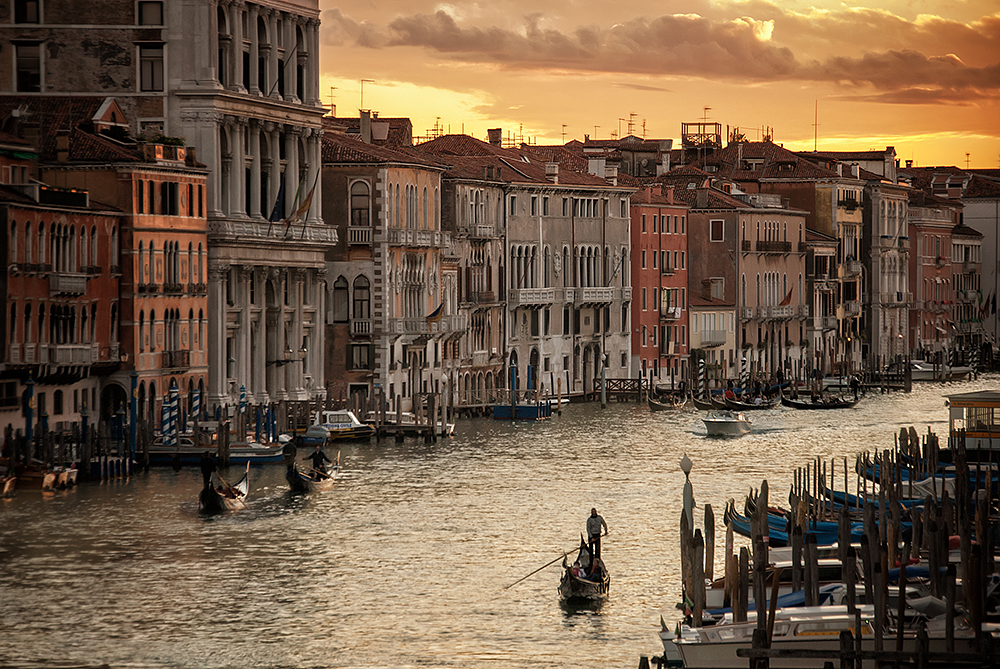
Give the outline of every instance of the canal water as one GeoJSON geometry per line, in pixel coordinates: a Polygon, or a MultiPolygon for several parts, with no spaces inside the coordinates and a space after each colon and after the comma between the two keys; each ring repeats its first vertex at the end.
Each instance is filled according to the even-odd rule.
{"type": "Polygon", "coordinates": [[[508,424],[485,419],[459,421],[455,437],[429,445],[417,441],[352,444],[342,447],[343,476],[333,490],[309,496],[289,494],[280,464],[252,469],[248,510],[207,519],[197,513],[200,470],[157,468],[128,480],[84,484],[72,491],[49,494],[23,492],[0,505],[0,666],[34,668],[107,664],[114,668],[436,668],[637,667],[640,656],[663,653],[657,634],[661,614],[670,625],[678,619],[679,575],[678,526],[684,477],[677,464],[685,452],[695,462],[691,477],[698,506],[711,502],[720,525],[726,499],[739,499],[766,477],[776,500],[785,500],[794,469],[815,458],[852,457],[860,450],[891,447],[900,426],[947,433],[945,394],[1000,387],[1000,377],[986,377],[972,383],[916,386],[913,394],[870,395],[851,411],[813,412],[781,408],[755,413],[752,434],[733,440],[707,438],[697,411],[654,413],[638,404],[569,405],[561,416],[536,424],[508,424]],[[611,528],[601,550],[612,574],[611,599],[599,610],[566,610],[558,602],[559,562],[512,586],[514,582],[577,545],[591,507],[597,507],[611,528]]]}

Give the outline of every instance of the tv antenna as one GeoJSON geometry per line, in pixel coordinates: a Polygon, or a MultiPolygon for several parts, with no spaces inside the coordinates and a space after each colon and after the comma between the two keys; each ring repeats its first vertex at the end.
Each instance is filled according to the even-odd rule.
{"type": "Polygon", "coordinates": [[[815,102],[814,122],[813,126],[814,128],[814,152],[818,151],[818,129],[819,125],[818,120],[818,98],[815,102]]]}
{"type": "Polygon", "coordinates": [[[365,109],[363,101],[364,97],[364,85],[367,81],[367,83],[375,83],[374,80],[368,79],[360,79],[360,105],[359,109],[365,109]]]}
{"type": "Polygon", "coordinates": [[[561,129],[562,127],[562,143],[565,144],[565,140],[567,124],[562,124],[561,129]]]}

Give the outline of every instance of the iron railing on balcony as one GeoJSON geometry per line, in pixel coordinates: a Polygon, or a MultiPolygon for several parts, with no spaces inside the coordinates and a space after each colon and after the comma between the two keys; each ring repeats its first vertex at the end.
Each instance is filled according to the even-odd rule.
{"type": "Polygon", "coordinates": [[[727,332],[724,330],[705,330],[701,332],[701,347],[717,347],[725,344],[727,340],[727,332]]]}
{"type": "Polygon", "coordinates": [[[791,242],[787,241],[773,241],[761,240],[756,243],[757,248],[757,252],[770,253],[787,253],[791,252],[791,242]]]}
{"type": "Polygon", "coordinates": [[[682,311],[680,306],[671,306],[666,309],[661,311],[661,320],[673,321],[679,319],[681,316],[682,311]]]}
{"type": "Polygon", "coordinates": [[[162,351],[162,367],[165,369],[184,369],[190,366],[190,350],[175,350],[173,351],[162,351]]]}

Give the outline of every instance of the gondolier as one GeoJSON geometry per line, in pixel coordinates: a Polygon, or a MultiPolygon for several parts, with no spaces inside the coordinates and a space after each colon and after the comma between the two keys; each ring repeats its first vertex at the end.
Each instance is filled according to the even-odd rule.
{"type": "Polygon", "coordinates": [[[603,526],[603,534],[606,535],[608,531],[607,525],[604,519],[598,513],[596,508],[592,508],[590,517],[587,520],[587,529],[590,553],[592,558],[596,559],[600,559],[601,530],[603,526]]]}
{"type": "Polygon", "coordinates": [[[324,462],[332,462],[323,451],[321,445],[317,444],[314,452],[305,458],[307,460],[312,460],[313,468],[319,475],[324,476],[327,474],[324,462]]]}

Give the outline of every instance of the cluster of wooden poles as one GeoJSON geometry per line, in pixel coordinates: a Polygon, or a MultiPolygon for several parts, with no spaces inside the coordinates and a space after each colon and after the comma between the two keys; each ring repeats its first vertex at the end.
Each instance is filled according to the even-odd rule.
{"type": "MultiPolygon", "coordinates": [[[[843,458],[843,494],[836,505],[832,494],[836,473],[836,459],[827,464],[817,460],[796,471],[789,496],[790,510],[785,512],[791,557],[791,590],[803,590],[806,607],[819,604],[819,554],[816,531],[817,523],[836,521],[836,548],[828,547],[823,552],[839,559],[848,613],[855,616],[854,632],[841,631],[839,653],[771,648],[780,579],[776,569],[768,584],[770,534],[768,481],[764,480],[748,508],[751,545],[734,550],[733,524],[726,522],[724,600],[732,609],[734,623],[747,622],[751,587],[755,603],[768,603],[768,611],[757,616],[752,648],[738,650],[738,656],[750,658],[750,667],[767,667],[769,658],[827,658],[840,661],[840,667],[883,666],[1000,666],[1000,654],[993,651],[993,637],[981,629],[986,618],[987,584],[995,577],[1000,520],[993,514],[996,470],[966,461],[963,433],[948,454],[953,460],[954,479],[946,479],[938,468],[941,462],[938,438],[929,430],[922,443],[913,427],[899,432],[894,449],[857,455],[857,496],[848,496],[848,469],[843,458]],[[921,627],[917,632],[917,649],[904,651],[904,609],[906,605],[907,565],[919,560],[927,564],[931,593],[948,602],[945,625],[945,653],[929,653],[927,632],[921,627]],[[956,604],[963,609],[975,637],[972,653],[955,653],[956,604]],[[874,605],[874,616],[863,623],[855,592],[861,563],[865,602],[874,605]],[[898,566],[898,597],[889,597],[889,570],[898,566]],[[861,648],[864,632],[874,636],[874,650],[861,648]],[[852,522],[864,525],[860,537],[852,542],[852,522]],[[899,605],[891,625],[889,608],[892,599],[899,605]],[[921,501],[919,492],[929,484],[931,490],[921,501]],[[961,557],[956,561],[952,552],[956,543],[961,557]]],[[[704,533],[692,525],[693,494],[687,481],[680,524],[682,578],[685,604],[693,626],[702,624],[706,598],[705,585],[713,581],[715,521],[711,504],[704,505],[704,533]]]]}

